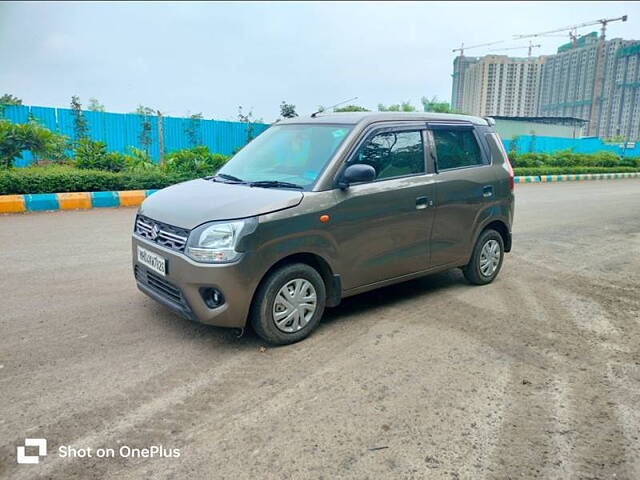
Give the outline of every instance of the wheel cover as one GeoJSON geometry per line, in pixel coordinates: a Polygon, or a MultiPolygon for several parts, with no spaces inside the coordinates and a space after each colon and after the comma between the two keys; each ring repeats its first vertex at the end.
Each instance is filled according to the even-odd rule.
{"type": "Polygon", "coordinates": [[[481,274],[486,277],[490,277],[496,270],[500,262],[501,254],[500,244],[495,239],[490,239],[483,245],[480,256],[479,265],[481,274]]]}
{"type": "Polygon", "coordinates": [[[298,331],[305,327],[311,320],[317,308],[317,296],[316,291],[312,283],[305,279],[301,278],[297,278],[286,282],[278,292],[275,298],[272,311],[272,317],[275,324],[278,329],[286,333],[293,333],[298,331]]]}

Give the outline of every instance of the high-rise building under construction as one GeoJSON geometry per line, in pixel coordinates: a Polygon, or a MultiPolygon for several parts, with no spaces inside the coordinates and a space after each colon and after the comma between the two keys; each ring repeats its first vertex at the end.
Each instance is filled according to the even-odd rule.
{"type": "Polygon", "coordinates": [[[503,55],[488,55],[480,58],[465,57],[466,69],[459,77],[462,88],[458,89],[457,104],[453,107],[459,110],[481,116],[493,115],[510,116],[536,116],[538,95],[544,57],[532,58],[514,58],[503,55]]]}
{"type": "Polygon", "coordinates": [[[525,59],[493,55],[481,57],[463,57],[465,62],[454,61],[454,91],[452,95],[452,105],[454,109],[477,115],[569,117],[580,118],[588,121],[587,135],[636,141],[640,140],[640,42],[616,38],[600,43],[597,33],[593,32],[559,48],[556,54],[525,59]],[[596,61],[601,54],[601,62],[596,61]]]}

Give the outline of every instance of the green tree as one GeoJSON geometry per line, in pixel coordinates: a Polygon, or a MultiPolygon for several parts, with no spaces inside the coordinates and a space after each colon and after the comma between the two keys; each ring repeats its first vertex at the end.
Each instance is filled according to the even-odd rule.
{"type": "Polygon", "coordinates": [[[519,146],[520,136],[516,135],[515,135],[510,139],[509,146],[509,156],[510,158],[513,153],[513,155],[517,155],[519,146]]]}
{"type": "Polygon", "coordinates": [[[385,112],[415,112],[416,108],[412,105],[409,100],[400,104],[394,104],[387,106],[381,103],[378,104],[378,111],[385,112]]]}
{"type": "Polygon", "coordinates": [[[22,101],[21,99],[10,94],[5,94],[1,96],[0,97],[0,105],[22,105],[22,101]]]}
{"type": "Polygon", "coordinates": [[[280,109],[280,113],[283,118],[293,118],[298,116],[298,115],[295,110],[295,105],[291,104],[287,104],[284,100],[281,102],[280,109]]]}
{"type": "Polygon", "coordinates": [[[624,142],[624,138],[623,136],[618,134],[612,137],[605,139],[604,140],[605,143],[622,143],[624,142]]]}
{"type": "Polygon", "coordinates": [[[530,153],[535,152],[536,144],[536,140],[537,138],[535,130],[531,130],[530,133],[531,139],[530,137],[529,150],[530,153]]]}
{"type": "Polygon", "coordinates": [[[23,124],[14,123],[4,119],[0,119],[0,167],[5,168],[10,168],[13,164],[14,159],[21,159],[24,151],[29,151],[36,157],[47,158],[53,160],[60,160],[64,158],[68,140],[65,136],[55,133],[33,120],[23,124]]]}
{"type": "Polygon", "coordinates": [[[347,106],[336,108],[334,108],[333,112],[368,112],[371,111],[363,107],[355,105],[345,105],[347,106]]]}
{"type": "Polygon", "coordinates": [[[141,130],[139,136],[139,141],[142,147],[145,154],[149,156],[150,147],[152,142],[151,133],[152,128],[151,121],[151,116],[154,115],[154,109],[140,105],[136,108],[136,114],[141,117],[141,130]]]}
{"type": "Polygon", "coordinates": [[[135,114],[143,116],[151,116],[155,114],[155,110],[153,108],[144,106],[143,105],[139,105],[136,109],[135,114]]]}
{"type": "Polygon", "coordinates": [[[104,112],[105,110],[104,105],[100,104],[98,100],[96,98],[92,97],[90,98],[89,99],[89,104],[87,108],[90,111],[100,112],[104,112]]]}
{"type": "Polygon", "coordinates": [[[79,97],[74,95],[71,100],[71,108],[73,117],[74,129],[74,144],[77,145],[80,140],[87,137],[88,129],[87,125],[86,120],[83,113],[82,108],[79,97]]]}
{"type": "Polygon", "coordinates": [[[187,136],[190,147],[195,147],[202,144],[201,131],[201,122],[203,119],[202,113],[199,113],[190,115],[188,120],[184,129],[185,135],[187,136]]]}
{"type": "Polygon", "coordinates": [[[246,129],[247,137],[247,144],[254,139],[254,129],[253,125],[254,119],[252,109],[251,109],[245,114],[242,106],[238,106],[238,121],[242,123],[246,123],[247,125],[246,129]]]}
{"type": "Polygon", "coordinates": [[[421,102],[423,105],[424,112],[447,113],[453,113],[448,102],[442,102],[438,101],[437,97],[435,96],[430,99],[424,96],[421,98],[421,102]]]}

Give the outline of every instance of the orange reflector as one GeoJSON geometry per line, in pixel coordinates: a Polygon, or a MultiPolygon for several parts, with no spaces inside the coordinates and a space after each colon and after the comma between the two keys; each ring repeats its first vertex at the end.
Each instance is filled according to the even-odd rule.
{"type": "Polygon", "coordinates": [[[320,221],[324,223],[324,222],[328,222],[330,218],[329,215],[321,215],[320,217],[320,221]]]}

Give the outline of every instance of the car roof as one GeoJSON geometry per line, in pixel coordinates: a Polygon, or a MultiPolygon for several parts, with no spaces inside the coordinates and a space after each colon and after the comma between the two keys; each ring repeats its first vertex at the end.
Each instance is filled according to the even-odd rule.
{"type": "Polygon", "coordinates": [[[280,120],[277,124],[312,124],[316,123],[321,124],[356,124],[363,123],[367,124],[376,122],[389,121],[448,121],[469,122],[478,125],[486,126],[490,124],[486,119],[474,116],[457,114],[434,113],[430,112],[340,112],[338,113],[318,113],[315,117],[309,116],[298,117],[280,120]]]}

